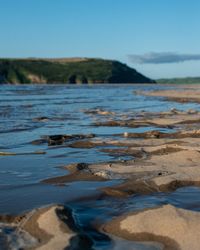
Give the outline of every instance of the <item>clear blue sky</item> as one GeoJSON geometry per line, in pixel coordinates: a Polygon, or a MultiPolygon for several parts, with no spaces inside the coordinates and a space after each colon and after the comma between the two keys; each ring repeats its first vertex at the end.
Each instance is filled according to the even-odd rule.
{"type": "Polygon", "coordinates": [[[155,78],[162,77],[185,76],[200,76],[200,60],[180,62],[156,64],[139,64],[128,59],[128,55],[141,55],[152,52],[158,53],[173,52],[177,52],[181,54],[189,54],[200,55],[200,0],[0,0],[0,57],[72,57],[76,56],[85,57],[100,57],[120,60],[137,69],[148,76],[155,78]]]}

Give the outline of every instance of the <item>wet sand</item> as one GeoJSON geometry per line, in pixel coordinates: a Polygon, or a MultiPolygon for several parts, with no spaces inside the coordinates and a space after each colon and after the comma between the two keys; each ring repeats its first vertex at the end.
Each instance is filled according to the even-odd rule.
{"type": "MultiPolygon", "coordinates": [[[[157,129],[143,132],[127,132],[114,134],[109,138],[99,138],[94,134],[76,134],[72,135],[66,134],[47,136],[31,142],[36,145],[46,144],[50,147],[57,146],[89,150],[93,149],[115,157],[114,161],[88,163],[87,161],[80,163],[69,164],[63,167],[67,174],[42,180],[43,183],[58,185],[79,181],[99,181],[120,180],[120,184],[101,188],[100,200],[106,197],[126,198],[133,195],[166,192],[170,192],[184,186],[200,186],[200,170],[199,166],[200,158],[200,114],[199,110],[189,109],[185,111],[174,109],[163,112],[144,112],[128,114],[126,119],[124,114],[118,114],[114,112],[101,109],[83,110],[83,113],[98,119],[91,126],[98,127],[125,127],[129,128],[152,127],[157,129]],[[126,160],[127,155],[130,159],[126,160]]],[[[149,248],[152,243],[152,249],[179,250],[199,249],[199,223],[200,217],[199,212],[193,212],[171,206],[166,205],[161,207],[140,211],[121,216],[100,227],[103,233],[107,233],[110,239],[114,239],[114,235],[130,240],[148,242],[149,248]],[[151,242],[156,242],[157,246],[151,242]]],[[[17,216],[5,215],[0,216],[0,221],[10,225],[15,228],[20,228],[21,232],[25,232],[29,235],[32,249],[53,249],[57,250],[67,248],[75,250],[74,246],[80,246],[78,231],[68,210],[62,206],[55,205],[34,210],[29,213],[17,216]]],[[[179,102],[200,102],[200,87],[196,88],[197,86],[178,90],[168,90],[145,92],[137,92],[141,95],[160,97],[179,102]]],[[[86,249],[90,249],[91,243],[87,236],[83,241],[86,249]]],[[[8,156],[6,152],[2,152],[2,156],[8,156]]]]}
{"type": "MultiPolygon", "coordinates": [[[[104,151],[110,154],[121,155],[129,155],[134,157],[134,160],[108,162],[96,164],[74,164],[64,167],[71,173],[67,175],[59,177],[52,178],[42,181],[46,183],[59,184],[80,180],[85,181],[103,181],[113,179],[121,179],[125,182],[115,187],[108,187],[103,189],[106,194],[113,195],[119,194],[130,195],[134,193],[149,193],[157,191],[171,191],[183,186],[200,185],[200,171],[199,167],[200,155],[199,148],[200,144],[199,131],[193,130],[195,131],[180,131],[180,132],[164,134],[159,132],[152,133],[135,134],[136,138],[140,135],[140,139],[129,139],[129,137],[125,144],[129,146],[124,148],[119,147],[112,149],[104,149],[104,151]]],[[[111,143],[117,145],[117,141],[111,143]]],[[[118,141],[119,145],[124,142],[118,141]]],[[[134,134],[129,136],[134,138],[134,134]]]]}

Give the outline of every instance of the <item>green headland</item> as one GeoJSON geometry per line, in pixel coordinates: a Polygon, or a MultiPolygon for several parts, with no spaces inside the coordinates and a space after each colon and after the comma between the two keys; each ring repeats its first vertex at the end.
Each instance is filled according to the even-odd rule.
{"type": "Polygon", "coordinates": [[[155,81],[141,74],[134,69],[118,61],[112,60],[97,59],[81,58],[71,58],[51,59],[30,58],[26,59],[0,59],[0,83],[20,84],[35,83],[69,83],[73,84],[80,83],[154,83],[155,81]]]}

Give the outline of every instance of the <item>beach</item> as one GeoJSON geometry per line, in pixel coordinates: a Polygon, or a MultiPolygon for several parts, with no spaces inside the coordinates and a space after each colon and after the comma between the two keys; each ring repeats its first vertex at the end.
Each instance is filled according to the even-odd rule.
{"type": "Polygon", "coordinates": [[[124,247],[131,250],[179,250],[199,249],[199,218],[200,204],[198,199],[200,191],[200,128],[200,87],[196,85],[165,85],[151,84],[149,85],[113,85],[81,86],[43,85],[3,86],[1,90],[1,105],[0,172],[2,179],[0,197],[0,221],[2,249],[20,249],[82,249],[111,249],[116,250],[124,247]]]}

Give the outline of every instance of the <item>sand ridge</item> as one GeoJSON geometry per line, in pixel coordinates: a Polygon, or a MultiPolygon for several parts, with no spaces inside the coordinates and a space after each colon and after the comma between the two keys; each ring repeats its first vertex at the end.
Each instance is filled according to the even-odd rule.
{"type": "Polygon", "coordinates": [[[51,205],[53,206],[44,207],[33,210],[25,214],[17,216],[5,216],[1,219],[3,223],[9,223],[10,226],[16,228],[14,237],[21,238],[23,233],[24,232],[29,234],[31,238],[29,239],[34,239],[34,244],[27,246],[28,249],[43,250],[47,250],[51,249],[60,250],[64,249],[71,244],[70,240],[77,234],[60,218],[59,214],[63,214],[61,216],[67,219],[67,214],[64,207],[60,205],[51,205]]]}
{"type": "Polygon", "coordinates": [[[119,236],[123,237],[130,240],[152,241],[156,241],[161,243],[165,246],[164,249],[167,250],[195,250],[199,249],[200,241],[200,216],[199,212],[195,212],[182,209],[169,205],[165,205],[157,208],[143,210],[143,211],[131,213],[117,218],[102,227],[103,231],[119,236]]]}

